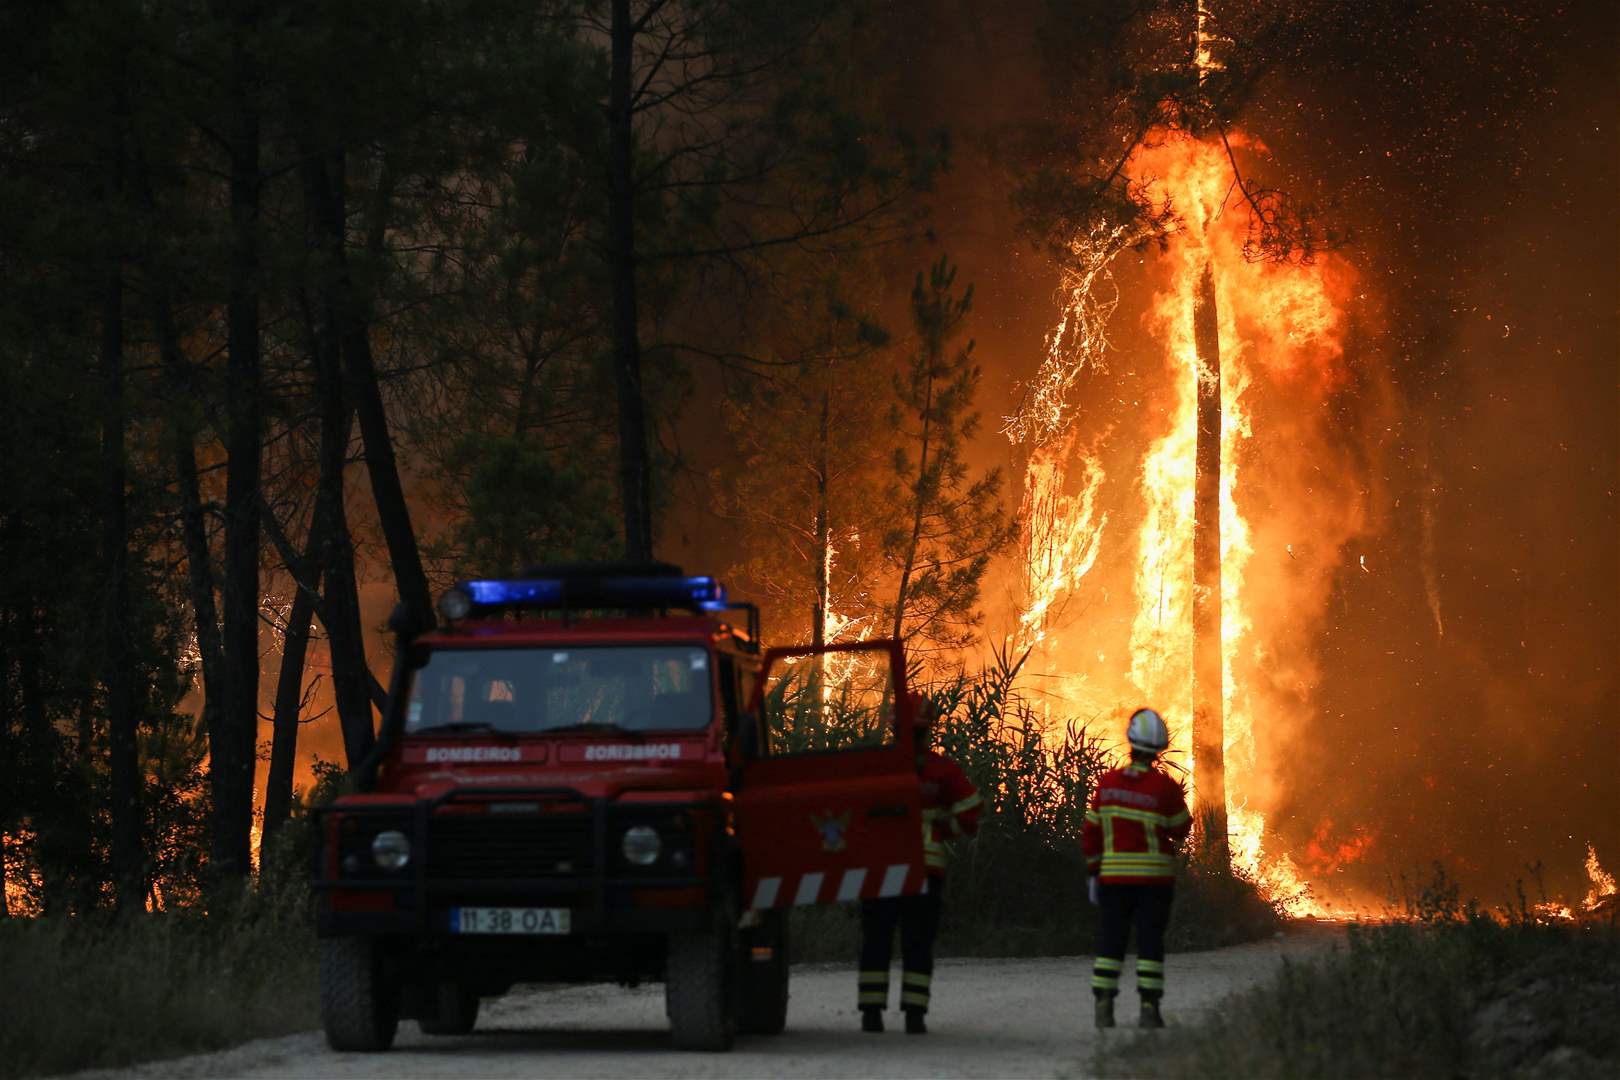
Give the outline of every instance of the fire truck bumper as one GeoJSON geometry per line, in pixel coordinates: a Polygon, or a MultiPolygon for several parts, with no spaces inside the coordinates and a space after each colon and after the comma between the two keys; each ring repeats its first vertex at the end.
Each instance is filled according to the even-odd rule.
{"type": "Polygon", "coordinates": [[[611,937],[666,934],[699,929],[710,924],[710,889],[707,880],[695,878],[653,883],[643,881],[607,882],[601,896],[513,890],[510,882],[500,882],[500,889],[460,888],[453,882],[432,882],[421,893],[410,887],[317,883],[322,896],[318,906],[317,930],[321,937],[370,936],[441,938],[448,940],[477,938],[611,937]],[[568,912],[567,930],[559,934],[457,934],[453,912],[459,907],[535,908],[568,912]]]}

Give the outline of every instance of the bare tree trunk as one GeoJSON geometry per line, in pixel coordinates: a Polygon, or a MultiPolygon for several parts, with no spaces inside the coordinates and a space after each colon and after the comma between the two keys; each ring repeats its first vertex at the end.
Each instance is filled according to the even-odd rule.
{"type": "Polygon", "coordinates": [[[311,591],[295,583],[294,597],[284,628],[282,654],[274,712],[272,747],[265,792],[263,833],[266,843],[290,817],[298,732],[301,712],[306,655],[316,597],[311,591]]]}
{"type": "Polygon", "coordinates": [[[323,462],[315,526],[320,531],[319,560],[322,585],[322,622],[327,634],[333,673],[333,687],[347,766],[351,769],[367,756],[375,740],[371,687],[373,680],[367,661],[354,567],[354,553],[343,505],[342,463],[349,436],[348,410],[339,404],[331,417],[323,416],[321,441],[323,462]]]}
{"type": "Polygon", "coordinates": [[[160,281],[153,281],[153,318],[171,406],[169,429],[170,450],[180,505],[181,531],[187,566],[188,599],[191,603],[202,677],[204,730],[212,735],[218,729],[221,701],[226,699],[224,667],[212,561],[200,493],[195,446],[198,424],[191,410],[193,395],[185,369],[185,361],[165,288],[160,281]]]}
{"type": "MultiPolygon", "coordinates": [[[[142,836],[141,783],[137,731],[138,720],[133,683],[133,660],[128,624],[130,617],[125,393],[123,363],[124,284],[122,268],[115,255],[108,268],[103,301],[100,359],[105,388],[102,442],[103,512],[103,568],[105,572],[101,670],[108,730],[110,862],[116,908],[121,914],[143,909],[145,892],[145,856],[142,836]]],[[[115,150],[110,187],[115,194],[123,189],[122,147],[115,150]]]]}
{"type": "Polygon", "coordinates": [[[338,309],[342,327],[342,352],[348,373],[354,411],[358,417],[365,453],[366,467],[401,601],[412,611],[417,626],[429,629],[434,623],[434,606],[398,469],[366,323],[347,282],[347,269],[342,270],[345,279],[340,282],[343,300],[338,309]]]}
{"type": "Polygon", "coordinates": [[[608,176],[608,236],[613,292],[613,350],[620,439],[620,478],[626,559],[635,563],[652,559],[650,469],[640,355],[634,224],[635,178],[634,174],[632,96],[635,27],[631,18],[629,0],[612,0],[608,176]]]}
{"type": "MultiPolygon", "coordinates": [[[[345,295],[342,273],[343,209],[326,166],[311,142],[304,142],[302,170],[313,245],[327,253],[325,274],[316,284],[315,315],[308,319],[311,350],[316,365],[320,420],[319,471],[316,505],[311,526],[312,549],[319,570],[301,574],[301,589],[315,590],[317,577],[321,583],[319,614],[327,633],[333,671],[333,686],[347,763],[351,768],[367,755],[375,738],[369,689],[372,680],[366,658],[354,566],[354,553],[345,510],[344,475],[355,410],[348,391],[361,390],[364,379],[345,380],[342,360],[345,295]]],[[[414,604],[429,604],[427,587],[401,494],[394,527],[409,533],[407,559],[415,560],[414,570],[395,561],[396,580],[406,603],[430,617],[432,605],[419,609],[414,604]],[[419,595],[406,597],[407,587],[419,595]]],[[[375,494],[379,494],[378,471],[369,440],[366,455],[375,494]]],[[[386,447],[386,471],[392,478],[396,495],[399,487],[391,449],[386,447]]],[[[382,409],[373,373],[368,383],[378,410],[382,409]]],[[[381,433],[387,444],[386,422],[381,433]]],[[[366,339],[363,325],[358,337],[366,339]]],[[[384,502],[378,498],[380,517],[384,502]]],[[[368,341],[364,351],[369,364],[368,341]]]]}
{"type": "MultiPolygon", "coordinates": [[[[145,284],[170,410],[168,425],[169,452],[179,501],[182,544],[187,563],[187,593],[192,609],[201,675],[203,729],[212,737],[218,727],[225,680],[214,571],[201,498],[196,458],[196,438],[201,425],[199,396],[193,384],[175,320],[172,298],[164,268],[154,263],[150,246],[146,247],[145,284]]],[[[134,148],[135,192],[146,215],[155,214],[155,204],[143,153],[138,142],[134,148]]]]}
{"type": "MultiPolygon", "coordinates": [[[[327,263],[321,289],[322,301],[346,369],[348,402],[359,421],[367,470],[400,599],[413,613],[419,627],[432,627],[435,610],[400,477],[369,335],[369,309],[354,286],[347,253],[346,170],[343,149],[327,152],[307,132],[300,132],[306,199],[316,249],[325,252],[327,263]]],[[[384,238],[390,174],[385,165],[379,184],[378,203],[368,242],[379,250],[384,238]]]]}
{"type": "Polygon", "coordinates": [[[210,737],[210,775],[213,798],[212,860],[218,877],[243,876],[251,871],[251,835],[258,708],[259,576],[261,452],[259,294],[260,136],[256,101],[256,75],[247,40],[257,13],[248,2],[233,10],[232,55],[226,93],[231,109],[229,124],[231,255],[228,272],[226,400],[228,469],[226,487],[223,599],[223,650],[226,672],[225,699],[210,737]]]}
{"type": "Polygon", "coordinates": [[[1194,300],[1194,336],[1199,366],[1197,390],[1193,552],[1194,565],[1193,612],[1193,766],[1198,801],[1215,822],[1208,839],[1224,855],[1227,849],[1224,755],[1221,528],[1220,515],[1222,408],[1218,309],[1211,267],[1205,262],[1194,300]]]}

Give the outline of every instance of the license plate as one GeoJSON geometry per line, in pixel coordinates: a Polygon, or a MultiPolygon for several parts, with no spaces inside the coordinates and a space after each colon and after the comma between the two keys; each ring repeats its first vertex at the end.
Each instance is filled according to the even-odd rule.
{"type": "Polygon", "coordinates": [[[498,907],[459,907],[450,909],[450,932],[461,934],[566,934],[570,932],[571,910],[564,908],[498,907]]]}

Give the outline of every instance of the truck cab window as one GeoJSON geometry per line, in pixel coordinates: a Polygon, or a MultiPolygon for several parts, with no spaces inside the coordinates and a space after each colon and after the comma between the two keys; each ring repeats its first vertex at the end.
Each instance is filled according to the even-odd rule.
{"type": "Polygon", "coordinates": [[[711,655],[704,647],[672,646],[589,646],[563,649],[475,648],[438,651],[413,676],[406,711],[405,733],[497,731],[517,734],[595,728],[640,732],[700,730],[708,726],[712,713],[711,655]]]}

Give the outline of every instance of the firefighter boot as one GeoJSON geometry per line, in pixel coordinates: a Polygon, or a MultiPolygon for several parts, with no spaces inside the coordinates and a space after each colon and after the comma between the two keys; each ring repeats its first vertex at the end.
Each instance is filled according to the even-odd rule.
{"type": "Polygon", "coordinates": [[[884,1025],[881,1008],[876,1006],[866,1006],[861,1008],[862,1017],[861,1026],[862,1031],[868,1033],[883,1033],[884,1025]]]}
{"type": "Polygon", "coordinates": [[[1158,998],[1143,998],[1140,1008],[1139,1026],[1143,1028],[1165,1028],[1165,1023],[1160,1011],[1158,998]]]}
{"type": "Polygon", "coordinates": [[[907,1034],[917,1035],[926,1034],[927,1030],[925,1019],[925,1010],[914,1007],[908,1007],[903,1010],[905,1015],[905,1029],[907,1034]]]}
{"type": "Polygon", "coordinates": [[[1095,998],[1095,1026],[1100,1029],[1115,1027],[1114,1002],[1114,993],[1096,993],[1095,998]]]}

